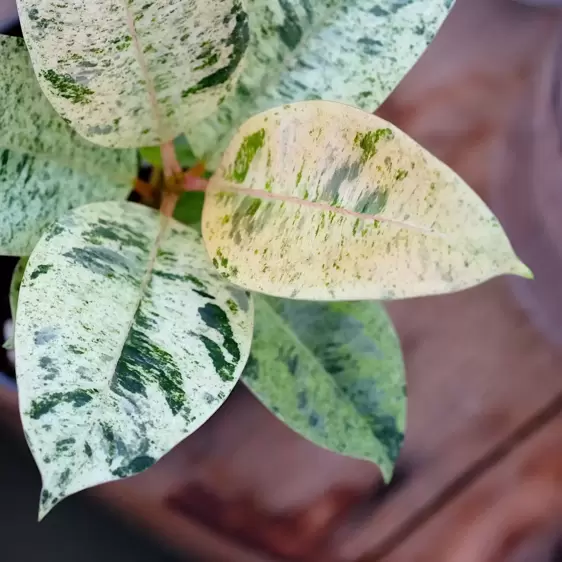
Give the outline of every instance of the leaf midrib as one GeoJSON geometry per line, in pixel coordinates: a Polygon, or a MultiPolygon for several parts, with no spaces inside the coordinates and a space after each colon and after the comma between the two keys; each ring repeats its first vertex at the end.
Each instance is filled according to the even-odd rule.
{"type": "Polygon", "coordinates": [[[152,244],[148,258],[145,272],[139,287],[139,294],[138,299],[125,333],[125,337],[120,347],[120,351],[113,367],[113,374],[109,382],[108,391],[113,387],[117,374],[117,366],[122,356],[123,350],[133,327],[136,321],[136,317],[144,299],[146,290],[151,279],[158,252],[164,235],[171,219],[159,212],[158,216],[160,220],[158,233],[152,244]]]}
{"type": "Polygon", "coordinates": [[[243,187],[233,182],[227,181],[221,178],[220,185],[215,186],[210,182],[208,191],[214,190],[219,193],[222,191],[228,191],[242,194],[257,199],[291,203],[308,208],[316,209],[320,211],[332,212],[343,216],[347,216],[368,221],[377,221],[395,225],[402,228],[419,232],[423,234],[447,239],[447,235],[439,231],[417,225],[404,221],[393,219],[376,214],[369,214],[352,211],[342,207],[334,207],[327,203],[304,200],[298,197],[290,195],[286,195],[250,188],[243,187]]]}
{"type": "Polygon", "coordinates": [[[141,72],[144,78],[154,121],[156,125],[157,133],[161,143],[169,141],[163,134],[163,124],[157,97],[155,85],[149,72],[147,62],[144,55],[136,29],[133,15],[130,9],[128,0],[122,0],[127,16],[127,25],[132,38],[134,47],[137,54],[137,60],[140,66],[141,72]]]}

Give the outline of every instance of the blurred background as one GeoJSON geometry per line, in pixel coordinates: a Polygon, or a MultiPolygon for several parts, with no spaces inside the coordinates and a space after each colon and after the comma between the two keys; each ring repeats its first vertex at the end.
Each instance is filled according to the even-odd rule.
{"type": "MultiPolygon", "coordinates": [[[[562,76],[562,0],[459,0],[427,52],[378,111],[458,172],[497,213],[520,256],[535,272],[535,281],[503,277],[458,294],[389,303],[388,308],[400,336],[406,362],[409,394],[407,437],[392,483],[385,487],[375,466],[319,450],[279,423],[241,387],[206,425],[148,471],[125,481],[102,486],[64,502],[39,526],[35,521],[39,479],[24,442],[18,418],[15,385],[7,357],[0,356],[0,557],[8,562],[91,560],[142,561],[203,560],[234,562],[561,562],[562,558],[562,76]]],[[[0,261],[0,320],[9,319],[7,294],[13,260],[0,261]]],[[[17,33],[17,15],[12,0],[0,0],[0,29],[17,33]]]]}

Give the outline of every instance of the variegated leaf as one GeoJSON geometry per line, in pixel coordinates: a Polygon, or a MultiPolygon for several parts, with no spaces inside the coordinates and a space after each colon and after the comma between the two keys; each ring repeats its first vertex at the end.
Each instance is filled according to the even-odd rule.
{"type": "Polygon", "coordinates": [[[375,462],[380,468],[385,480],[389,480],[404,437],[406,409],[406,392],[403,362],[399,342],[391,323],[382,306],[373,302],[339,303],[318,303],[293,301],[255,295],[256,308],[254,337],[251,354],[243,374],[243,381],[268,409],[291,428],[320,446],[345,455],[375,462]]]}
{"type": "Polygon", "coordinates": [[[80,0],[56,2],[49,0],[17,0],[22,28],[39,82],[53,105],[85,137],[103,146],[124,147],[158,145],[197,125],[199,121],[214,112],[233,86],[249,40],[247,16],[241,0],[226,0],[211,2],[207,0],[130,0],[118,2],[114,0],[80,0]]]}
{"type": "Polygon", "coordinates": [[[309,300],[356,300],[402,298],[460,290],[501,274],[529,275],[529,270],[517,259],[499,223],[483,202],[455,173],[395,127],[380,118],[342,104],[318,101],[297,103],[260,114],[246,122],[233,139],[208,187],[203,211],[202,226],[207,251],[222,274],[244,288],[277,296],[309,300]]]}
{"type": "Polygon", "coordinates": [[[247,56],[248,62],[241,76],[235,95],[225,101],[218,112],[195,129],[187,131],[189,140],[197,155],[203,156],[213,170],[222,152],[239,126],[254,114],[282,104],[309,99],[322,99],[345,102],[371,112],[379,106],[414,64],[431,41],[449,12],[453,0],[327,0],[248,0],[251,36],[247,56]]]}
{"type": "Polygon", "coordinates": [[[146,207],[128,202],[86,205],[64,216],[45,234],[30,257],[21,289],[15,330],[17,374],[21,412],[28,442],[43,478],[40,514],[44,515],[64,497],[94,485],[130,476],[147,468],[189,434],[196,430],[224,401],[238,379],[249,353],[253,323],[253,308],[248,294],[224,282],[210,265],[202,246],[199,233],[146,207]]]}
{"type": "Polygon", "coordinates": [[[93,201],[124,199],[131,189],[137,166],[137,156],[133,150],[114,150],[98,147],[83,139],[58,116],[41,91],[33,72],[23,39],[0,36],[0,102],[3,110],[0,114],[0,255],[29,255],[44,228],[69,209],[93,201]]]}

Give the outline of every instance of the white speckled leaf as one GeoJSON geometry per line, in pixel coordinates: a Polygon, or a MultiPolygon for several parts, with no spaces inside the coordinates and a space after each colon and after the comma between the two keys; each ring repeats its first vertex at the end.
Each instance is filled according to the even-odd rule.
{"type": "Polygon", "coordinates": [[[263,404],[292,429],[320,446],[345,455],[376,462],[386,481],[390,479],[404,436],[406,411],[406,385],[400,345],[392,325],[383,307],[374,302],[336,303],[299,302],[255,295],[255,328],[251,354],[241,378],[263,404]]]}
{"type": "Polygon", "coordinates": [[[190,143],[198,156],[204,155],[212,170],[237,127],[254,114],[282,104],[309,99],[321,99],[344,102],[372,112],[380,105],[414,64],[431,41],[450,10],[453,0],[301,0],[248,0],[250,27],[250,44],[247,55],[248,62],[240,78],[235,95],[225,101],[218,112],[195,129],[187,131],[190,143]]]}
{"type": "Polygon", "coordinates": [[[208,1],[202,0],[67,0],[56,2],[49,0],[17,0],[22,28],[39,82],[53,105],[85,137],[104,146],[125,147],[157,145],[171,140],[184,130],[191,128],[214,111],[233,86],[249,40],[247,16],[241,0],[208,1]]]}
{"type": "Polygon", "coordinates": [[[314,101],[297,103],[257,115],[243,125],[225,153],[219,168],[209,182],[203,212],[202,229],[207,251],[221,273],[244,288],[277,296],[308,300],[361,300],[401,298],[460,290],[501,274],[529,275],[529,270],[517,259],[500,224],[483,202],[455,173],[395,127],[380,118],[339,103],[314,101]]]}
{"type": "Polygon", "coordinates": [[[28,255],[39,238],[42,230],[68,209],[95,201],[125,199],[131,188],[137,166],[137,158],[134,150],[113,150],[99,147],[83,139],[65,123],[48,102],[37,83],[23,40],[19,38],[0,36],[0,104],[3,109],[0,113],[0,255],[28,255]]]}
{"type": "Polygon", "coordinates": [[[253,306],[247,294],[223,281],[210,265],[197,232],[173,220],[161,218],[157,211],[132,203],[89,204],[64,216],[41,239],[29,259],[20,293],[16,326],[16,369],[21,413],[28,442],[44,480],[40,512],[42,516],[66,496],[89,487],[143,471],[207,420],[227,397],[239,377],[249,353],[253,324],[253,306]]]}

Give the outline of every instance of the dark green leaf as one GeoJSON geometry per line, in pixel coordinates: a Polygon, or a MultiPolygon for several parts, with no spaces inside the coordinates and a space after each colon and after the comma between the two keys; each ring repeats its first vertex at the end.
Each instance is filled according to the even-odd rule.
{"type": "Polygon", "coordinates": [[[243,381],[268,409],[291,428],[318,445],[345,455],[375,462],[380,468],[385,480],[389,480],[403,439],[406,413],[406,390],[402,357],[399,342],[389,318],[381,305],[374,302],[322,303],[285,300],[255,295],[255,328],[251,354],[243,374],[243,381]]]}

